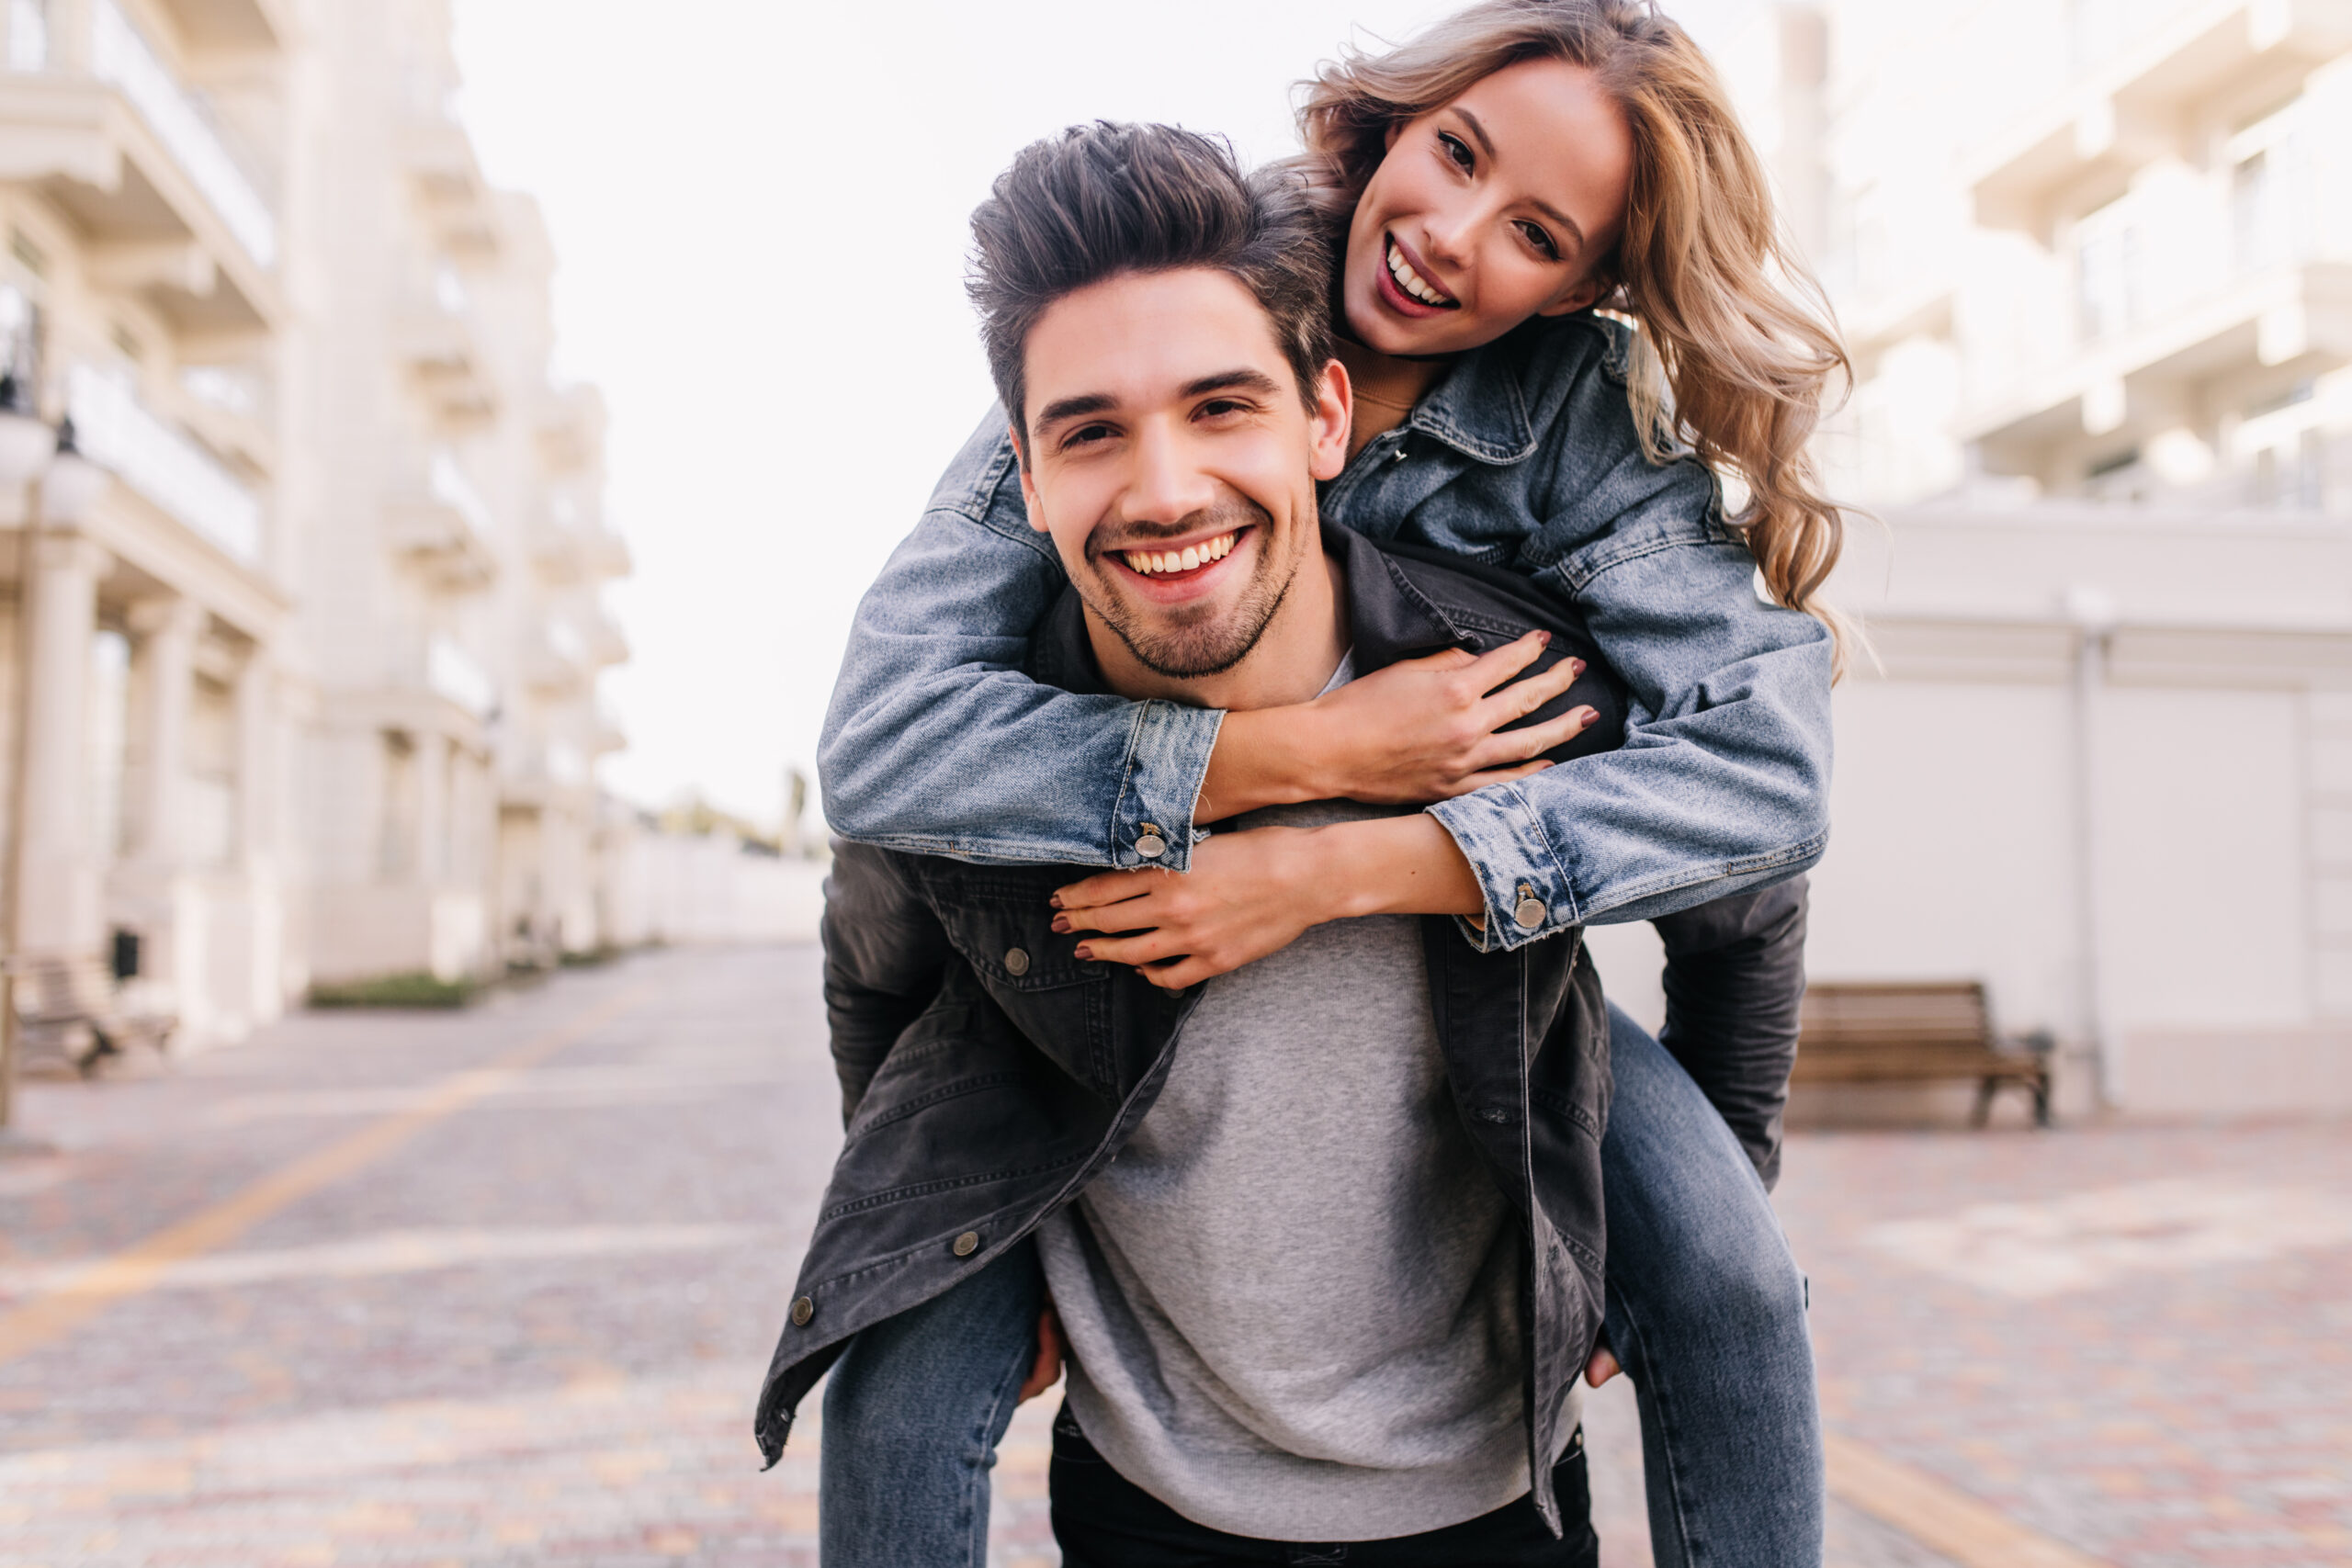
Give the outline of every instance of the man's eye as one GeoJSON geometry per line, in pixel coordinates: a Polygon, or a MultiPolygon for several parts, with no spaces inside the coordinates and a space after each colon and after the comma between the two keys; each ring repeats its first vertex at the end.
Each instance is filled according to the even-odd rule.
{"type": "Polygon", "coordinates": [[[1540,254],[1551,260],[1556,261],[1561,258],[1559,249],[1546,231],[1532,222],[1521,221],[1519,226],[1525,236],[1540,254]]]}
{"type": "Polygon", "coordinates": [[[1475,158],[1470,149],[1459,139],[1448,133],[1438,132],[1438,139],[1448,158],[1464,172],[1474,168],[1475,158]]]}
{"type": "Polygon", "coordinates": [[[1098,423],[1080,427],[1070,432],[1064,439],[1062,445],[1065,449],[1080,445],[1090,444],[1108,437],[1110,434],[1109,427],[1098,423]]]}
{"type": "Polygon", "coordinates": [[[1241,402],[1234,400],[1214,400],[1202,405],[1199,412],[1201,418],[1214,418],[1227,414],[1247,412],[1247,406],[1241,402]]]}

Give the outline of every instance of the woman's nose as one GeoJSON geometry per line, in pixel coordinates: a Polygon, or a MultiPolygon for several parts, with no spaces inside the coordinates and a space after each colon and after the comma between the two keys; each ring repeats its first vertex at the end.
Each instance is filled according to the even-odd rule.
{"type": "Polygon", "coordinates": [[[1467,265],[1474,249],[1473,236],[1477,227],[1477,216],[1474,213],[1433,214],[1424,228],[1423,241],[1428,259],[1433,263],[1450,268],[1458,268],[1467,265]]]}

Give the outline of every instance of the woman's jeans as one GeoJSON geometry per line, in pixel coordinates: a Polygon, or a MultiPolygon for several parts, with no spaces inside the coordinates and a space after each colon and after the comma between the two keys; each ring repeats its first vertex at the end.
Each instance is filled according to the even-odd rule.
{"type": "MultiPolygon", "coordinates": [[[[1824,1553],[1825,1475],[1804,1287],[1760,1182],[1729,1130],[1687,1075],[1647,1032],[1611,1007],[1613,1095],[1603,1154],[1608,1233],[1607,1337],[1638,1393],[1654,1558],[1659,1568],[1818,1568],[1824,1553]]],[[[1045,1284],[1033,1248],[1023,1246],[944,1295],[858,1335],[827,1379],[821,1435],[820,1532],[823,1568],[982,1568],[987,1560],[989,1468],[1033,1359],[1045,1284]]]]}

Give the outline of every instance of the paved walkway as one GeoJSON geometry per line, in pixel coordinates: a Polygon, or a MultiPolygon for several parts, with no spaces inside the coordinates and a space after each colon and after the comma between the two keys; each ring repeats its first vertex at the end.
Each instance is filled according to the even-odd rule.
{"type": "MultiPolygon", "coordinates": [[[[813,1422],[776,1472],[758,1474],[748,1412],[838,1134],[812,954],[801,950],[675,952],[560,979],[461,1015],[312,1015],[160,1077],[29,1089],[24,1123],[60,1152],[0,1160],[0,1564],[813,1564],[813,1422]]],[[[1841,1568],[2114,1564],[2245,1568],[2352,1563],[2352,1143],[2342,1127],[1804,1139],[1792,1149],[1782,1206],[1812,1275],[1839,1483],[1833,1559],[1841,1568]]],[[[1001,1471],[998,1563],[1048,1564],[1041,1404],[1025,1409],[1001,1471]]],[[[1592,1416],[1602,1525],[1612,1565],[1642,1561],[1636,1450],[1627,1401],[1605,1398],[1592,1416]]]]}

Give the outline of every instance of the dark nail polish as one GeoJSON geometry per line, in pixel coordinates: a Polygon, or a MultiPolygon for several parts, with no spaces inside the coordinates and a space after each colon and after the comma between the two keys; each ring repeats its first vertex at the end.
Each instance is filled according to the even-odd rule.
{"type": "Polygon", "coordinates": [[[1067,934],[1072,928],[1069,917],[1065,915],[1058,915],[1051,921],[1051,930],[1057,934],[1067,934]]]}
{"type": "Polygon", "coordinates": [[[1051,896],[1048,901],[1050,907],[1058,909],[1065,908],[1061,895],[1057,892],[1051,896]]]}
{"type": "Polygon", "coordinates": [[[1092,962],[1093,955],[1090,945],[1080,944],[1075,950],[1077,958],[1082,962],[1092,962]]]}

